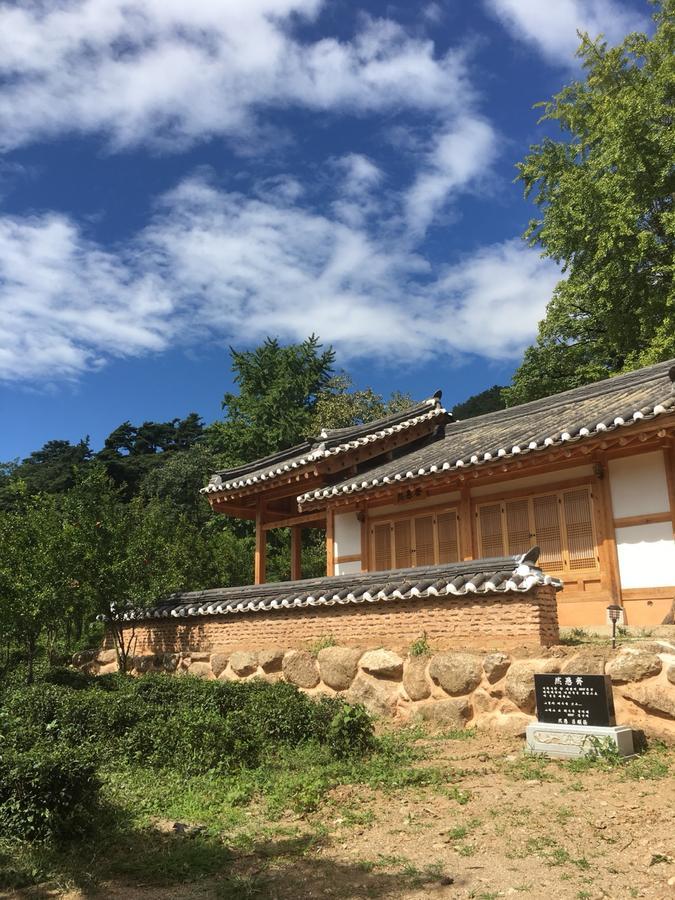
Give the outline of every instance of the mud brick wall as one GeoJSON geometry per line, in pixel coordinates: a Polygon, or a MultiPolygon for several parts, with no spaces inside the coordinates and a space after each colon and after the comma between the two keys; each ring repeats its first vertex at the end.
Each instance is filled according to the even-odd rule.
{"type": "Polygon", "coordinates": [[[440,648],[479,645],[490,639],[502,646],[510,641],[548,646],[557,643],[559,636],[555,590],[550,585],[541,585],[526,593],[517,592],[495,595],[469,595],[285,610],[276,611],[144,620],[134,624],[136,654],[245,649],[257,650],[272,646],[295,648],[307,647],[329,637],[341,645],[364,648],[386,646],[403,650],[424,633],[429,642],[440,648]]]}

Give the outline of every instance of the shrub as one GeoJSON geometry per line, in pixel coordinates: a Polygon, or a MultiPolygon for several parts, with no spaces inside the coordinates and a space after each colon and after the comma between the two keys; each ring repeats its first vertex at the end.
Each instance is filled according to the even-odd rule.
{"type": "Polygon", "coordinates": [[[334,714],[327,732],[326,742],[331,752],[336,758],[341,759],[354,755],[363,755],[373,749],[374,743],[374,731],[372,719],[366,710],[362,705],[350,705],[343,703],[338,711],[334,714]]]}
{"type": "Polygon", "coordinates": [[[91,824],[98,805],[100,783],[96,774],[96,764],[92,756],[81,750],[63,746],[45,748],[39,745],[25,752],[0,751],[0,834],[10,837],[39,841],[56,841],[82,834],[91,824]]]}
{"type": "Polygon", "coordinates": [[[90,689],[97,686],[95,676],[89,675],[82,671],[71,666],[57,666],[49,669],[45,672],[41,679],[42,683],[52,684],[72,688],[76,690],[90,689]]]}

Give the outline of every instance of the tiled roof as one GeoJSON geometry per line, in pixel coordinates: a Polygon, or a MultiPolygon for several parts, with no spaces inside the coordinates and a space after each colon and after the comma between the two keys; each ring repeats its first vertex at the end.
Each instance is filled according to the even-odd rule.
{"type": "Polygon", "coordinates": [[[437,420],[441,423],[451,417],[440,404],[440,391],[435,396],[393,415],[362,425],[339,429],[323,430],[314,442],[309,441],[273,455],[234,469],[223,471],[213,475],[208,485],[201,489],[202,493],[213,493],[238,490],[262,482],[270,481],[294,470],[300,469],[323,460],[378,441],[407,430],[423,422],[437,420]]]}
{"type": "Polygon", "coordinates": [[[536,565],[540,550],[535,547],[523,555],[451,563],[433,566],[327,577],[316,579],[180,593],[175,594],[153,607],[126,612],[123,617],[128,620],[144,620],[261,612],[324,606],[370,603],[433,597],[452,597],[470,594],[485,595],[527,592],[537,585],[550,584],[559,589],[563,586],[560,581],[545,575],[536,565]]]}
{"type": "Polygon", "coordinates": [[[303,494],[297,498],[301,507],[310,503],[399,483],[408,483],[439,472],[463,469],[501,459],[524,455],[599,435],[668,413],[675,413],[675,359],[525,404],[446,425],[443,434],[390,462],[376,466],[342,482],[303,494]]]}

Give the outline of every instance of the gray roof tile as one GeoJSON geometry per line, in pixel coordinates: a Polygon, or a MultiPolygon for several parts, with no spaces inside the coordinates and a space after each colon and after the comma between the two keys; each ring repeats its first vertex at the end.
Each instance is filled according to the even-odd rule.
{"type": "Polygon", "coordinates": [[[562,582],[544,574],[536,565],[540,550],[535,547],[523,555],[459,562],[426,567],[379,572],[369,572],[289,582],[271,583],[255,586],[220,588],[205,591],[176,593],[152,607],[125,611],[124,618],[130,621],[190,617],[202,615],[231,614],[317,606],[329,606],[438,596],[451,598],[468,594],[485,595],[528,591],[540,584],[552,584],[557,590],[562,588],[562,582]]]}
{"type": "Polygon", "coordinates": [[[492,461],[530,453],[595,436],[675,411],[675,393],[673,387],[675,359],[525,404],[462,421],[447,423],[441,435],[429,438],[422,446],[401,454],[394,460],[372,467],[353,478],[302,495],[297,499],[300,506],[347,494],[357,493],[399,482],[409,482],[438,472],[462,469],[492,461]]]}

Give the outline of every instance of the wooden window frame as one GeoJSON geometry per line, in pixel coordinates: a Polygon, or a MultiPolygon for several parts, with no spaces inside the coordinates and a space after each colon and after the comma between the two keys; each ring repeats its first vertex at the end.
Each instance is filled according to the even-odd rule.
{"type": "Polygon", "coordinates": [[[594,488],[593,483],[589,480],[574,480],[574,482],[560,484],[531,493],[527,491],[511,491],[474,500],[474,517],[476,532],[476,544],[479,557],[483,555],[480,513],[481,507],[500,505],[502,544],[504,555],[508,555],[508,530],[506,524],[506,503],[512,500],[527,499],[531,539],[536,545],[536,530],[534,524],[534,511],[533,502],[536,498],[555,495],[557,503],[558,519],[560,527],[562,568],[554,568],[548,563],[547,572],[559,574],[575,580],[601,572],[600,548],[598,542],[594,488]],[[569,540],[563,495],[583,488],[587,491],[590,511],[589,521],[591,528],[595,562],[594,567],[571,568],[570,561],[569,540]]]}
{"type": "Polygon", "coordinates": [[[416,561],[416,531],[414,519],[432,515],[434,562],[421,565],[439,565],[440,553],[440,546],[438,528],[438,517],[446,513],[454,513],[455,517],[458,562],[462,560],[462,539],[459,500],[448,504],[419,507],[405,512],[376,515],[369,515],[367,523],[368,535],[368,557],[370,566],[374,566],[376,557],[374,530],[376,526],[389,524],[390,542],[390,570],[401,568],[396,564],[395,526],[397,522],[406,521],[410,523],[411,564],[410,569],[419,567],[416,561]]]}

